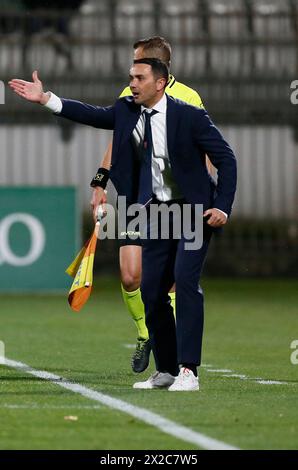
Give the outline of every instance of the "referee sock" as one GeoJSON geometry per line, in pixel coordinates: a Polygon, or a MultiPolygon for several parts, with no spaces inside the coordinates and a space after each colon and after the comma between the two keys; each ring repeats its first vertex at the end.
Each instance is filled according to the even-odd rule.
{"type": "Polygon", "coordinates": [[[145,321],[145,316],[144,305],[141,298],[141,293],[140,288],[134,291],[129,292],[124,289],[121,283],[121,287],[123,299],[126,306],[136,326],[138,333],[138,338],[144,339],[148,339],[149,336],[145,321]]]}
{"type": "Polygon", "coordinates": [[[171,299],[171,305],[173,309],[173,313],[175,318],[176,318],[176,292],[170,292],[169,295],[171,299]]]}

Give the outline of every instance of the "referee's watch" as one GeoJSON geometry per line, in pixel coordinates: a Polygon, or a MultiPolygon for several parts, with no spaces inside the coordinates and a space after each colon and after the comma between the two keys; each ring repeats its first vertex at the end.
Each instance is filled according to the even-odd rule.
{"type": "Polygon", "coordinates": [[[99,187],[103,188],[104,189],[106,188],[109,178],[109,170],[108,170],[105,168],[102,167],[98,169],[96,174],[92,180],[91,181],[90,186],[94,188],[99,187]]]}

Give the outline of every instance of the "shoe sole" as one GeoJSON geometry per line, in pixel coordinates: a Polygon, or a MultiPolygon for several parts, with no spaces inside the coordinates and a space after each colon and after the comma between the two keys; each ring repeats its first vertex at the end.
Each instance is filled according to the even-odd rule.
{"type": "Polygon", "coordinates": [[[148,368],[149,364],[149,361],[147,365],[145,365],[147,366],[141,369],[137,369],[135,368],[131,365],[132,370],[133,372],[138,374],[143,372],[148,368]]]}
{"type": "Polygon", "coordinates": [[[135,387],[133,384],[133,387],[134,389],[145,390],[162,389],[168,389],[169,385],[160,386],[144,387],[135,387]]]}
{"type": "Polygon", "coordinates": [[[142,390],[151,390],[155,388],[153,387],[135,387],[133,384],[133,389],[142,390]]]}
{"type": "Polygon", "coordinates": [[[150,350],[148,354],[148,362],[146,363],[145,364],[142,368],[136,368],[133,363],[133,359],[132,358],[131,367],[133,372],[138,374],[143,372],[148,368],[150,361],[151,347],[150,350]]]}
{"type": "Polygon", "coordinates": [[[187,390],[177,389],[170,389],[170,388],[169,386],[168,391],[174,391],[172,392],[179,391],[177,392],[181,391],[182,392],[186,391],[187,392],[192,391],[196,391],[200,390],[199,385],[198,387],[187,390]]]}

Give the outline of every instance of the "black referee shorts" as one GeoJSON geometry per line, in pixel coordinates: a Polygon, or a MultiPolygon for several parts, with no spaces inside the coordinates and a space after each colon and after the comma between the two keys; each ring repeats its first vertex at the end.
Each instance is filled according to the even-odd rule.
{"type": "Polygon", "coordinates": [[[125,231],[121,231],[119,235],[118,241],[119,243],[119,247],[126,246],[142,246],[140,236],[140,232],[136,226],[136,229],[138,230],[134,231],[128,230],[128,226],[131,220],[135,219],[134,218],[133,216],[127,216],[126,220],[126,224],[125,231]]]}

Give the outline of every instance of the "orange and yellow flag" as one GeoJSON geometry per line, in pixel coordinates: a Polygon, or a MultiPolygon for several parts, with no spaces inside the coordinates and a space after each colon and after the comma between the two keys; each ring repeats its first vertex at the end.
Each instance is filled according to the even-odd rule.
{"type": "Polygon", "coordinates": [[[94,231],[90,239],[87,241],[74,260],[67,269],[66,273],[75,278],[70,289],[68,297],[69,306],[78,313],[85,304],[90,296],[92,290],[93,278],[93,270],[94,258],[100,224],[98,220],[95,225],[94,231]]]}

